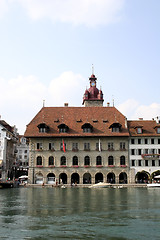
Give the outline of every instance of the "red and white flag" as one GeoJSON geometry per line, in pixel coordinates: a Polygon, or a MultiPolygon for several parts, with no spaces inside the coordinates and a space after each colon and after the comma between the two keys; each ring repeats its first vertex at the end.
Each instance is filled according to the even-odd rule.
{"type": "Polygon", "coordinates": [[[66,152],[64,140],[62,140],[63,144],[63,151],[66,152]]]}

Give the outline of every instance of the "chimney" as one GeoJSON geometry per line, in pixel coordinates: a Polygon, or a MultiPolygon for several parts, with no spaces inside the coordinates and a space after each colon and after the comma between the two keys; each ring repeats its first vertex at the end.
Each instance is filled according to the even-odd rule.
{"type": "Polygon", "coordinates": [[[64,103],[64,107],[68,107],[68,103],[64,103]]]}
{"type": "Polygon", "coordinates": [[[108,101],[107,103],[107,107],[110,107],[110,103],[108,101]]]}
{"type": "Polygon", "coordinates": [[[142,119],[144,118],[139,118],[140,121],[144,120],[142,119]]]}

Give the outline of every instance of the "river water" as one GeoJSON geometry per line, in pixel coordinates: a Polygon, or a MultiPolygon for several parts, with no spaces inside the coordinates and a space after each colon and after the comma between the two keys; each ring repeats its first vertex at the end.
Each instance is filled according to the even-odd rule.
{"type": "Polygon", "coordinates": [[[98,239],[121,240],[130,239],[141,240],[152,239],[150,240],[160,239],[160,189],[134,188],[125,188],[119,189],[107,188],[99,189],[77,188],[67,188],[63,189],[57,188],[47,188],[38,187],[34,188],[25,188],[3,189],[0,190],[0,239],[14,239],[18,240],[29,239],[37,240],[46,239],[98,239]]]}

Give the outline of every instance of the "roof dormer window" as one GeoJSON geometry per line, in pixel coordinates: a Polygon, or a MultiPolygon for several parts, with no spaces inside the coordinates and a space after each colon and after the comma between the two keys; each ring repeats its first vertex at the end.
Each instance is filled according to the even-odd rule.
{"type": "Polygon", "coordinates": [[[156,126],[155,129],[156,129],[156,133],[159,134],[160,134],[160,126],[156,126]]]}
{"type": "Polygon", "coordinates": [[[64,133],[68,132],[69,128],[66,124],[61,124],[57,127],[59,128],[59,133],[64,133]]]}
{"type": "Polygon", "coordinates": [[[112,132],[120,132],[122,125],[119,123],[113,123],[109,128],[113,129],[112,130],[112,132]]]}
{"type": "Polygon", "coordinates": [[[89,123],[84,123],[86,124],[82,125],[83,132],[86,133],[91,133],[93,130],[93,126],[89,123]]]}
{"type": "Polygon", "coordinates": [[[39,132],[42,133],[47,133],[49,131],[49,127],[44,123],[42,123],[37,126],[39,128],[39,132]]]}

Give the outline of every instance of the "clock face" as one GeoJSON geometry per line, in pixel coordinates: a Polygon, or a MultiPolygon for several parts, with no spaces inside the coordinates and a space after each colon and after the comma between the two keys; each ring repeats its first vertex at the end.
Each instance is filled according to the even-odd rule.
{"type": "Polygon", "coordinates": [[[91,86],[95,86],[95,82],[91,82],[91,86]]]}

